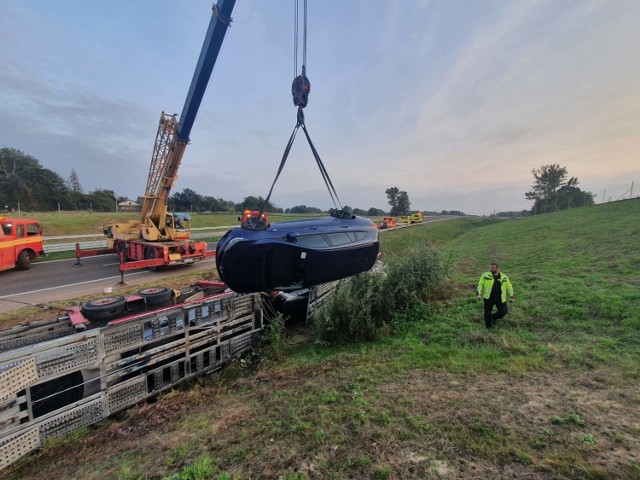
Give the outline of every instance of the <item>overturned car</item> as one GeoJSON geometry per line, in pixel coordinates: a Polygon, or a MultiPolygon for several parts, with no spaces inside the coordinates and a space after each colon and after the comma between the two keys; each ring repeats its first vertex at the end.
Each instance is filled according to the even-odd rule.
{"type": "Polygon", "coordinates": [[[352,216],[348,218],[330,216],[318,218],[275,223],[262,230],[252,230],[237,228],[228,231],[217,245],[216,263],[220,279],[233,290],[239,293],[261,292],[275,290],[289,292],[341,279],[367,271],[374,265],[379,251],[378,229],[370,219],[352,216]]]}

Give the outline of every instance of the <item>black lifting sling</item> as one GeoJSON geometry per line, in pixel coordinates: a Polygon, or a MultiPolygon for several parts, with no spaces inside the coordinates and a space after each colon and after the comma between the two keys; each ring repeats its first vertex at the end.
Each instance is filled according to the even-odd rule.
{"type": "MultiPolygon", "coordinates": [[[[327,171],[311,139],[305,124],[304,109],[307,105],[310,91],[310,83],[306,75],[306,38],[307,8],[304,0],[304,29],[302,73],[293,80],[292,87],[293,105],[298,107],[296,124],[286,146],[273,183],[257,217],[242,223],[241,228],[247,230],[264,230],[268,228],[268,223],[261,217],[267,206],[276,183],[283,169],[298,131],[302,128],[326,186],[335,208],[330,211],[330,215],[345,219],[353,216],[344,212],[340,200],[327,171]]],[[[298,9],[296,1],[296,11],[294,50],[295,73],[297,71],[297,39],[298,9]]]]}

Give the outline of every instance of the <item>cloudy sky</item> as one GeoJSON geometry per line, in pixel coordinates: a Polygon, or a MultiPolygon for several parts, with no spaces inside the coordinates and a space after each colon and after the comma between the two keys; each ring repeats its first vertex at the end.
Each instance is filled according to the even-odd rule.
{"type": "MultiPolygon", "coordinates": [[[[531,169],[557,162],[580,180],[580,187],[596,194],[596,202],[622,197],[635,181],[634,197],[640,187],[640,0],[513,0],[308,0],[307,73],[313,87],[305,116],[308,129],[345,206],[388,209],[385,189],[394,186],[407,191],[414,210],[459,210],[475,214],[531,208],[524,196],[533,180],[531,169]]],[[[0,11],[0,146],[20,149],[66,179],[74,168],[86,192],[102,187],[133,199],[144,192],[160,111],[180,114],[211,16],[211,1],[125,0],[1,0],[0,11]]],[[[230,28],[190,137],[174,191],[190,188],[201,194],[239,201],[246,196],[267,194],[297,115],[289,93],[293,72],[293,0],[238,0],[230,28]]],[[[299,135],[271,200],[284,208],[302,203],[328,209],[332,204],[304,137],[299,135]]]]}

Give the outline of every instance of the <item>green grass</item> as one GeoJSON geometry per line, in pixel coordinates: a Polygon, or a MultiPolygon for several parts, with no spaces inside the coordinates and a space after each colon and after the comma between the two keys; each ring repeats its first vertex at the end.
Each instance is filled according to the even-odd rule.
{"type": "MultiPolygon", "coordinates": [[[[91,234],[102,235],[104,226],[110,221],[126,223],[131,220],[139,220],[139,213],[93,212],[84,211],[70,212],[65,211],[61,212],[24,212],[20,216],[37,219],[43,227],[43,236],[78,235],[91,234]]],[[[239,225],[238,217],[240,213],[228,213],[202,214],[192,213],[192,228],[231,226],[239,225]]],[[[269,221],[278,222],[309,217],[309,215],[281,214],[269,214],[269,221]]]]}
{"type": "Polygon", "coordinates": [[[457,260],[434,301],[413,303],[408,310],[394,312],[394,332],[371,342],[333,346],[313,342],[305,328],[285,334],[280,328],[271,333],[273,346],[258,363],[234,362],[230,368],[162,399],[155,405],[131,410],[126,418],[82,437],[76,448],[48,448],[6,470],[7,478],[79,478],[86,472],[105,477],[115,474],[125,478],[194,478],[200,474],[213,478],[500,478],[504,474],[537,478],[640,478],[637,413],[640,403],[638,364],[640,360],[640,200],[631,200],[515,220],[487,222],[463,218],[380,234],[384,257],[392,264],[420,245],[436,244],[457,260]],[[474,297],[478,277],[493,260],[499,262],[514,284],[516,302],[509,305],[510,313],[491,331],[484,327],[481,304],[474,297]],[[105,462],[97,446],[112,442],[112,460],[105,462]],[[118,432],[136,432],[111,439],[116,424],[118,432]],[[152,429],[155,411],[162,420],[152,429]]]}

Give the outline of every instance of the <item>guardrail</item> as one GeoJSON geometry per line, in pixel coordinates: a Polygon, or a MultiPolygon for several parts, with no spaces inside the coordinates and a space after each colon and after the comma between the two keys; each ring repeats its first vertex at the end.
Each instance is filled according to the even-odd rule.
{"type": "MultiPolygon", "coordinates": [[[[76,243],[80,243],[81,250],[90,249],[100,249],[107,248],[106,240],[102,234],[85,234],[83,235],[72,235],[44,237],[44,250],[46,254],[60,252],[75,251],[76,243]],[[93,239],[88,241],[58,243],[59,240],[75,240],[88,239],[93,239]]],[[[226,231],[234,226],[219,226],[217,227],[204,227],[192,228],[192,238],[197,239],[206,238],[220,231],[226,231]]]]}
{"type": "MultiPolygon", "coordinates": [[[[53,253],[71,251],[75,251],[76,242],[70,243],[56,243],[55,240],[85,239],[90,238],[94,240],[90,241],[79,241],[81,250],[90,249],[102,249],[107,247],[105,239],[95,240],[97,238],[105,238],[101,234],[86,234],[84,235],[76,235],[58,236],[44,237],[44,249],[46,254],[53,253]]],[[[237,224],[232,226],[204,227],[192,228],[192,238],[197,239],[206,238],[219,231],[227,230],[238,226],[237,224]]],[[[444,220],[448,218],[435,219],[414,224],[400,224],[394,228],[383,229],[382,231],[409,227],[440,220],[444,220]]]]}

